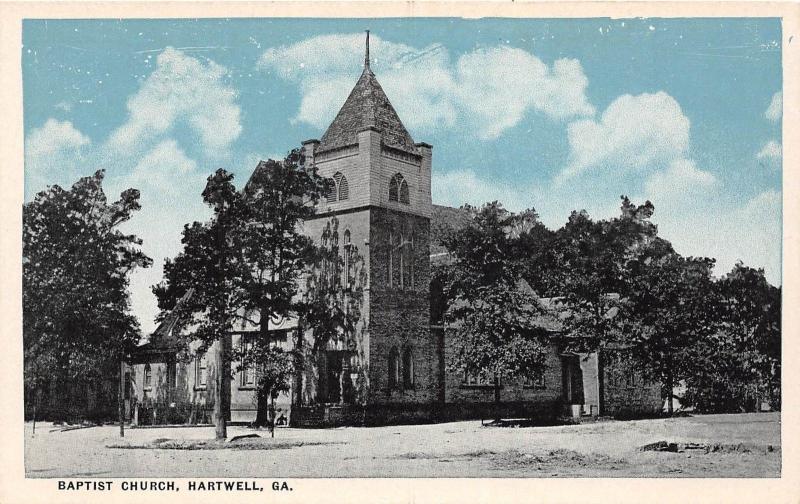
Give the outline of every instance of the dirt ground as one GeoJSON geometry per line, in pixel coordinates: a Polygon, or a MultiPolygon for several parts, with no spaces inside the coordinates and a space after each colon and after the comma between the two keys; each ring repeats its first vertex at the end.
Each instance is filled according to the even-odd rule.
{"type": "MultiPolygon", "coordinates": [[[[602,422],[570,426],[513,428],[482,427],[478,421],[459,422],[428,425],[322,429],[277,429],[275,440],[257,440],[264,448],[199,450],[109,448],[113,445],[145,446],[157,440],[178,440],[184,447],[189,440],[213,439],[213,427],[126,429],[125,438],[120,440],[117,427],[107,426],[64,431],[48,423],[39,423],[33,437],[31,423],[26,424],[25,452],[26,476],[37,478],[72,477],[419,477],[780,477],[781,462],[779,413],[731,415],[711,415],[651,420],[602,422]],[[695,449],[680,453],[638,450],[641,446],[663,440],[669,442],[738,445],[750,451],[706,453],[695,449]]],[[[229,437],[255,432],[243,427],[229,427],[229,437]]],[[[269,432],[257,432],[264,438],[269,432]]]]}

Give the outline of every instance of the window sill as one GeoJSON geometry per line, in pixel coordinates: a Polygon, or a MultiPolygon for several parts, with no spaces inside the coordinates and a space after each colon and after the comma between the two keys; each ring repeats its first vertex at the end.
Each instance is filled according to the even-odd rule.
{"type": "MultiPolygon", "coordinates": [[[[464,389],[477,389],[494,390],[496,385],[490,384],[465,384],[461,383],[459,388],[464,389]]],[[[502,390],[504,387],[501,385],[499,388],[502,390]]]]}
{"type": "Polygon", "coordinates": [[[238,390],[245,391],[252,391],[256,390],[256,387],[252,385],[240,385],[238,388],[238,390]]]}
{"type": "Polygon", "coordinates": [[[196,391],[203,391],[207,390],[207,386],[195,386],[194,389],[196,391]]]}

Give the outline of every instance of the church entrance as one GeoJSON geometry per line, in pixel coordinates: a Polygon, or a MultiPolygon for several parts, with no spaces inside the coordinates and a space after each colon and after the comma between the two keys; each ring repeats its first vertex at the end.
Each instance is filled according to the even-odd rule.
{"type": "Polygon", "coordinates": [[[325,365],[323,402],[330,404],[350,404],[354,402],[354,386],[352,374],[351,361],[354,353],[346,351],[327,351],[325,354],[325,365]]]}
{"type": "Polygon", "coordinates": [[[584,402],[583,376],[578,355],[569,354],[571,355],[562,355],[562,389],[563,393],[562,398],[565,404],[570,405],[582,405],[584,402]]]}

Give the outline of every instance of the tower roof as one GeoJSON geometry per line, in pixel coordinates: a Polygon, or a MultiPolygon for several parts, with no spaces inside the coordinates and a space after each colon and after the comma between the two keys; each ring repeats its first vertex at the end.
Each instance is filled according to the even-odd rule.
{"type": "Polygon", "coordinates": [[[319,146],[319,150],[330,150],[350,145],[357,143],[357,133],[371,126],[381,131],[384,144],[414,153],[418,152],[412,138],[404,126],[369,66],[369,47],[367,34],[367,45],[364,70],[341,109],[322,137],[319,146]]]}

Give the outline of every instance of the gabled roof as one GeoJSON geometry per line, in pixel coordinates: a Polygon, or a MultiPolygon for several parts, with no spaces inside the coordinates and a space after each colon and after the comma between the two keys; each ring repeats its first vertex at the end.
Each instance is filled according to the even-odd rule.
{"type": "Polygon", "coordinates": [[[165,317],[150,336],[147,341],[137,347],[136,353],[165,352],[173,351],[179,347],[180,343],[174,330],[180,316],[179,311],[189,300],[194,295],[194,289],[190,288],[177,302],[174,308],[165,317]]]}
{"type": "Polygon", "coordinates": [[[356,144],[358,133],[367,128],[372,127],[382,131],[383,144],[413,153],[418,153],[412,138],[402,123],[388,98],[369,67],[365,66],[364,70],[341,109],[320,140],[319,151],[326,151],[356,144]]]}

